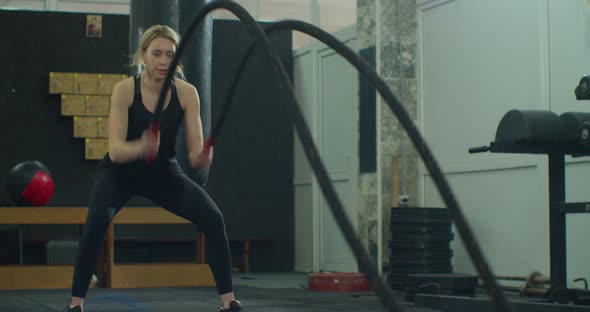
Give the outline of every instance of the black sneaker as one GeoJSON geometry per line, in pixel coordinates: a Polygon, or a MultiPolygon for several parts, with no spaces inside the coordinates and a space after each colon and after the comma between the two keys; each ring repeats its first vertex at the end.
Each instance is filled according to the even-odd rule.
{"type": "Polygon", "coordinates": [[[242,310],[241,306],[239,302],[234,300],[230,302],[229,309],[223,309],[223,306],[220,311],[221,312],[241,312],[242,310]]]}
{"type": "Polygon", "coordinates": [[[65,310],[65,312],[81,312],[82,310],[80,306],[77,306],[70,308],[68,305],[65,310]]]}

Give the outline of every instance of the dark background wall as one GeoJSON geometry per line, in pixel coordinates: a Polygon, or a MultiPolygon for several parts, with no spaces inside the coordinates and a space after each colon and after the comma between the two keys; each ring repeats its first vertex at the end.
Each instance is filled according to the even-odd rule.
{"type": "MultiPolygon", "coordinates": [[[[49,72],[125,73],[127,60],[124,48],[128,41],[128,16],[103,15],[103,38],[85,38],[85,14],[79,14],[36,12],[0,11],[0,24],[3,28],[3,47],[0,51],[0,56],[4,59],[5,75],[0,81],[0,122],[4,151],[0,156],[0,175],[4,176],[15,164],[28,159],[42,161],[50,170],[55,183],[55,192],[48,205],[53,206],[85,206],[97,161],[84,161],[84,140],[72,138],[73,117],[60,116],[60,96],[48,94],[49,72]]],[[[3,186],[0,200],[10,200],[3,186]]]]}
{"type": "MultiPolygon", "coordinates": [[[[263,50],[257,49],[244,72],[244,78],[236,91],[234,103],[222,130],[214,150],[214,162],[211,168],[207,189],[227,216],[226,220],[229,236],[244,236],[274,239],[272,244],[262,243],[253,245],[254,269],[267,271],[288,270],[293,269],[294,231],[293,190],[293,128],[286,112],[284,101],[285,95],[279,90],[277,80],[263,50]]],[[[218,119],[221,106],[238,65],[248,46],[253,42],[252,37],[238,21],[215,20],[213,30],[212,111],[212,126],[218,119]]],[[[292,41],[291,32],[284,32],[271,36],[271,42],[282,57],[282,62],[292,78],[292,41]]]]}
{"type": "MultiPolygon", "coordinates": [[[[49,168],[55,183],[55,192],[47,206],[86,206],[97,162],[84,160],[84,141],[72,137],[72,118],[60,115],[60,96],[48,94],[48,72],[128,73],[128,54],[129,16],[103,15],[103,38],[86,38],[84,34],[85,14],[46,12],[0,11],[0,27],[5,30],[3,47],[0,51],[7,73],[0,83],[0,126],[2,130],[4,152],[0,154],[0,177],[3,182],[8,172],[14,165],[25,160],[39,160],[49,168]]],[[[214,164],[211,168],[207,190],[223,211],[230,236],[272,238],[272,242],[253,244],[252,269],[260,271],[292,270],[293,264],[292,128],[283,107],[282,96],[274,87],[276,80],[260,49],[249,65],[246,75],[238,91],[235,104],[215,148],[214,164]]],[[[214,21],[213,59],[212,122],[217,120],[220,106],[239,58],[251,40],[241,24],[234,21],[214,21]]],[[[194,234],[193,226],[116,226],[117,237],[161,238],[166,237],[189,238],[194,234]]],[[[25,239],[34,240],[77,239],[79,232],[78,226],[22,226],[25,239]]],[[[288,72],[292,75],[291,34],[286,33],[273,37],[273,42],[281,54],[288,72]]],[[[150,206],[152,202],[134,197],[127,206],[150,206]]],[[[0,198],[4,205],[9,205],[9,198],[3,183],[0,198]]]]}
{"type": "MultiPolygon", "coordinates": [[[[5,74],[0,81],[0,124],[4,149],[0,156],[0,200],[7,205],[10,201],[5,185],[6,175],[13,166],[25,160],[39,160],[50,169],[56,190],[47,206],[86,206],[88,196],[97,162],[84,160],[84,140],[73,138],[73,118],[60,115],[60,96],[48,94],[50,72],[126,73],[127,58],[125,54],[128,38],[128,16],[103,15],[103,38],[85,38],[86,14],[42,12],[0,11],[0,24],[4,40],[0,55],[4,61],[5,74]]],[[[49,225],[29,226],[22,227],[24,240],[76,239],[80,231],[77,226],[49,225]]],[[[26,255],[30,248],[25,248],[26,255]]]]}

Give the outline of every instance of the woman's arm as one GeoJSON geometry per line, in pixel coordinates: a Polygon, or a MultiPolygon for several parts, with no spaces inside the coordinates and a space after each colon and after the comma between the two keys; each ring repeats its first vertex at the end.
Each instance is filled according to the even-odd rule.
{"type": "Polygon", "coordinates": [[[189,163],[193,168],[204,167],[210,164],[212,156],[211,149],[203,151],[203,136],[202,123],[200,115],[200,101],[198,93],[195,87],[188,83],[180,82],[177,84],[178,96],[184,111],[184,118],[185,136],[189,163]]]}
{"type": "Polygon", "coordinates": [[[128,163],[144,157],[149,152],[155,152],[153,145],[148,144],[149,136],[148,131],[144,132],[141,138],[133,141],[127,141],[128,113],[129,108],[133,100],[134,88],[132,77],[115,84],[113,89],[110,107],[109,124],[109,157],[113,163],[128,163]]]}

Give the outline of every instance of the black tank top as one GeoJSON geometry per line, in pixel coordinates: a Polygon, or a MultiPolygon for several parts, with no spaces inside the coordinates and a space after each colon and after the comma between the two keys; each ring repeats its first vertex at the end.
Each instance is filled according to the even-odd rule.
{"type": "MultiPolygon", "coordinates": [[[[158,153],[155,162],[157,164],[166,164],[176,156],[175,149],[176,138],[179,127],[183,119],[184,112],[180,104],[176,90],[176,86],[173,82],[171,85],[171,94],[170,101],[163,111],[160,117],[160,143],[158,153]]],[[[140,75],[134,76],[134,96],[132,104],[128,112],[128,118],[127,141],[135,140],[141,137],[142,134],[149,126],[153,113],[147,110],[142,100],[140,84],[141,82],[140,75]]],[[[143,159],[136,162],[146,163],[143,159]]]]}

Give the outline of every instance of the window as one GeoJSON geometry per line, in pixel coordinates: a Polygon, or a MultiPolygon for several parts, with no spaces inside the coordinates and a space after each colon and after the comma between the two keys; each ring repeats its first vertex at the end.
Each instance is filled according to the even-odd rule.
{"type": "Polygon", "coordinates": [[[0,9],[29,10],[41,10],[41,11],[45,9],[45,0],[5,0],[0,2],[0,9]]]}
{"type": "Polygon", "coordinates": [[[333,33],[344,28],[352,25],[356,25],[357,13],[357,0],[319,0],[319,13],[320,27],[324,30],[330,33],[333,33]]]}
{"type": "Polygon", "coordinates": [[[115,14],[124,14],[128,15],[130,11],[130,6],[129,1],[66,1],[60,0],[62,1],[58,1],[57,7],[57,11],[71,12],[92,13],[115,14]]]}
{"type": "MultiPolygon", "coordinates": [[[[307,22],[311,22],[311,0],[259,0],[259,21],[274,21],[288,19],[295,19],[307,22]]],[[[307,35],[296,31],[293,31],[293,49],[303,46],[314,39],[307,35]]]]}

